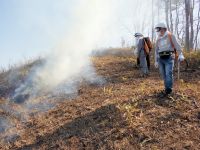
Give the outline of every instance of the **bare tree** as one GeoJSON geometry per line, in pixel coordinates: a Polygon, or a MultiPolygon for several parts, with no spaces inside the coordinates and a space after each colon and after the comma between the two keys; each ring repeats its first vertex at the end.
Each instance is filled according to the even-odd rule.
{"type": "MultiPolygon", "coordinates": [[[[199,31],[200,33],[200,0],[161,0],[161,5],[165,7],[161,8],[163,7],[159,7],[164,10],[165,17],[167,28],[176,35],[179,40],[184,46],[187,51],[195,49],[197,49],[198,45],[199,31]],[[197,3],[199,6],[199,8],[195,7],[197,3]],[[184,14],[186,15],[181,15],[184,14]]],[[[160,11],[161,10],[158,10],[158,16],[157,16],[159,19],[160,11]]]]}
{"type": "Polygon", "coordinates": [[[161,21],[160,20],[160,9],[161,5],[160,4],[160,0],[157,0],[157,22],[161,21]]]}
{"type": "Polygon", "coordinates": [[[198,14],[197,19],[198,23],[197,21],[196,33],[194,41],[195,45],[195,52],[197,50],[198,42],[198,37],[200,29],[200,1],[199,3],[198,14]]]}
{"type": "Polygon", "coordinates": [[[154,39],[154,0],[152,0],[152,35],[151,40],[153,43],[154,39]]]}
{"type": "Polygon", "coordinates": [[[176,13],[175,26],[175,32],[177,35],[178,39],[180,39],[179,28],[179,19],[180,21],[179,16],[179,11],[178,7],[179,9],[178,4],[179,4],[177,0],[175,5],[176,7],[175,6],[176,13]]]}
{"type": "Polygon", "coordinates": [[[121,47],[124,48],[125,46],[125,40],[122,36],[121,38],[121,47]]]}
{"type": "Polygon", "coordinates": [[[172,10],[173,12],[172,7],[172,0],[169,0],[169,6],[170,20],[170,30],[173,34],[173,21],[172,10]]]}
{"type": "Polygon", "coordinates": [[[170,30],[169,23],[169,0],[164,0],[165,4],[165,17],[168,30],[170,30]]]}
{"type": "Polygon", "coordinates": [[[189,28],[189,23],[190,9],[190,0],[185,0],[185,18],[186,22],[185,29],[185,48],[188,52],[190,47],[190,43],[189,28]]]}
{"type": "Polygon", "coordinates": [[[190,6],[191,6],[190,9],[190,42],[189,46],[190,44],[190,49],[193,50],[194,46],[194,26],[193,28],[194,22],[194,15],[193,17],[194,7],[195,2],[196,1],[192,0],[190,6]]]}

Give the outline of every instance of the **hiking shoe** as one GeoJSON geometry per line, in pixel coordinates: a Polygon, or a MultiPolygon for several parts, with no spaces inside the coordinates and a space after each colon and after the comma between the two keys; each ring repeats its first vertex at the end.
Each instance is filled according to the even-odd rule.
{"type": "Polygon", "coordinates": [[[164,89],[163,91],[161,91],[158,95],[159,98],[163,98],[168,96],[168,95],[165,91],[164,89]]]}
{"type": "Polygon", "coordinates": [[[147,73],[145,74],[147,78],[148,77],[150,76],[150,73],[147,73]]]}
{"type": "Polygon", "coordinates": [[[174,94],[172,92],[168,94],[166,92],[166,97],[174,101],[174,97],[173,99],[174,94]]]}
{"type": "Polygon", "coordinates": [[[149,77],[149,74],[141,74],[140,76],[141,78],[145,78],[149,77]]]}
{"type": "Polygon", "coordinates": [[[145,74],[140,74],[140,78],[145,78],[145,74]]]}
{"type": "Polygon", "coordinates": [[[172,89],[168,88],[169,89],[165,89],[165,93],[167,94],[171,94],[172,93],[172,89]]]}

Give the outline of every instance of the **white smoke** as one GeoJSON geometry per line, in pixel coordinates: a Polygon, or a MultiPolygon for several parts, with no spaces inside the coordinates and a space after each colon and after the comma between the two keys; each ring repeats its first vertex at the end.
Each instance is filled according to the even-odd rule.
{"type": "Polygon", "coordinates": [[[38,67],[34,68],[30,75],[25,83],[15,90],[15,97],[27,94],[33,96],[38,94],[38,92],[46,92],[53,91],[60,86],[65,89],[64,92],[72,93],[77,92],[78,82],[83,78],[89,82],[102,82],[101,78],[97,76],[90,60],[90,55],[92,51],[95,47],[98,42],[103,39],[103,32],[108,25],[109,27],[110,18],[113,13],[111,6],[111,1],[103,0],[85,0],[80,2],[73,10],[73,21],[69,27],[69,31],[65,38],[46,56],[44,64],[38,67]]]}
{"type": "MultiPolygon", "coordinates": [[[[40,63],[36,63],[30,70],[26,79],[22,84],[16,83],[21,85],[16,89],[11,99],[7,101],[5,107],[2,109],[9,114],[11,114],[14,116],[18,116],[18,121],[21,122],[27,121],[32,113],[35,113],[48,110],[53,107],[59,100],[63,100],[77,95],[80,86],[83,81],[94,84],[101,84],[105,82],[102,77],[98,76],[92,63],[90,59],[90,54],[95,48],[97,43],[101,42],[103,38],[104,31],[106,31],[107,26],[109,26],[111,14],[113,14],[113,11],[111,7],[111,1],[105,0],[85,0],[79,2],[76,6],[71,12],[73,19],[68,28],[67,34],[63,40],[58,43],[56,47],[51,50],[42,60],[40,63]],[[59,98],[60,93],[69,97],[59,98]],[[13,104],[16,107],[12,107],[13,104]]],[[[7,129],[11,127],[12,124],[8,122],[7,125],[1,123],[6,121],[4,120],[6,119],[0,118],[0,133],[7,129]]],[[[13,77],[16,77],[16,72],[8,77],[14,82],[13,77]]]]}

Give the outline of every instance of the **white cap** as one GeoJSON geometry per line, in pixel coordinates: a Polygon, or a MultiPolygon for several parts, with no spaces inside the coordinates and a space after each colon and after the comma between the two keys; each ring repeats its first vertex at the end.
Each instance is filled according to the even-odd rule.
{"type": "Polygon", "coordinates": [[[167,29],[167,27],[165,23],[159,23],[154,27],[157,28],[163,28],[167,29]]]}
{"type": "Polygon", "coordinates": [[[134,37],[135,35],[135,37],[142,36],[144,36],[140,33],[135,33],[134,37]]]}

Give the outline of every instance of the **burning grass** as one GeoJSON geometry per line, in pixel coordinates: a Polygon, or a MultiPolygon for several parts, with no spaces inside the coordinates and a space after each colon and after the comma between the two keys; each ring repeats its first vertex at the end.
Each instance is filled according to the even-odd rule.
{"type": "MultiPolygon", "coordinates": [[[[25,121],[20,118],[15,118],[16,115],[6,111],[2,106],[7,103],[5,98],[0,99],[0,111],[1,117],[5,117],[3,122],[9,121],[13,122],[12,127],[1,129],[1,141],[0,148],[3,149],[200,149],[200,130],[199,126],[200,120],[200,88],[199,84],[200,74],[199,64],[192,66],[195,72],[181,72],[181,82],[176,81],[175,86],[174,93],[171,98],[159,99],[157,93],[164,88],[156,69],[152,68],[150,77],[146,78],[139,78],[140,74],[135,65],[136,61],[134,57],[130,56],[130,52],[126,51],[126,54],[121,55],[117,54],[111,55],[107,54],[92,58],[98,73],[106,79],[107,84],[99,86],[86,84],[82,84],[78,92],[78,96],[69,98],[65,96],[57,97],[40,97],[34,101],[41,101],[44,99],[61,99],[52,108],[42,112],[29,114],[25,121]]],[[[15,109],[19,109],[20,105],[12,104],[15,109]]],[[[119,53],[123,53],[122,49],[119,53]]]]}

